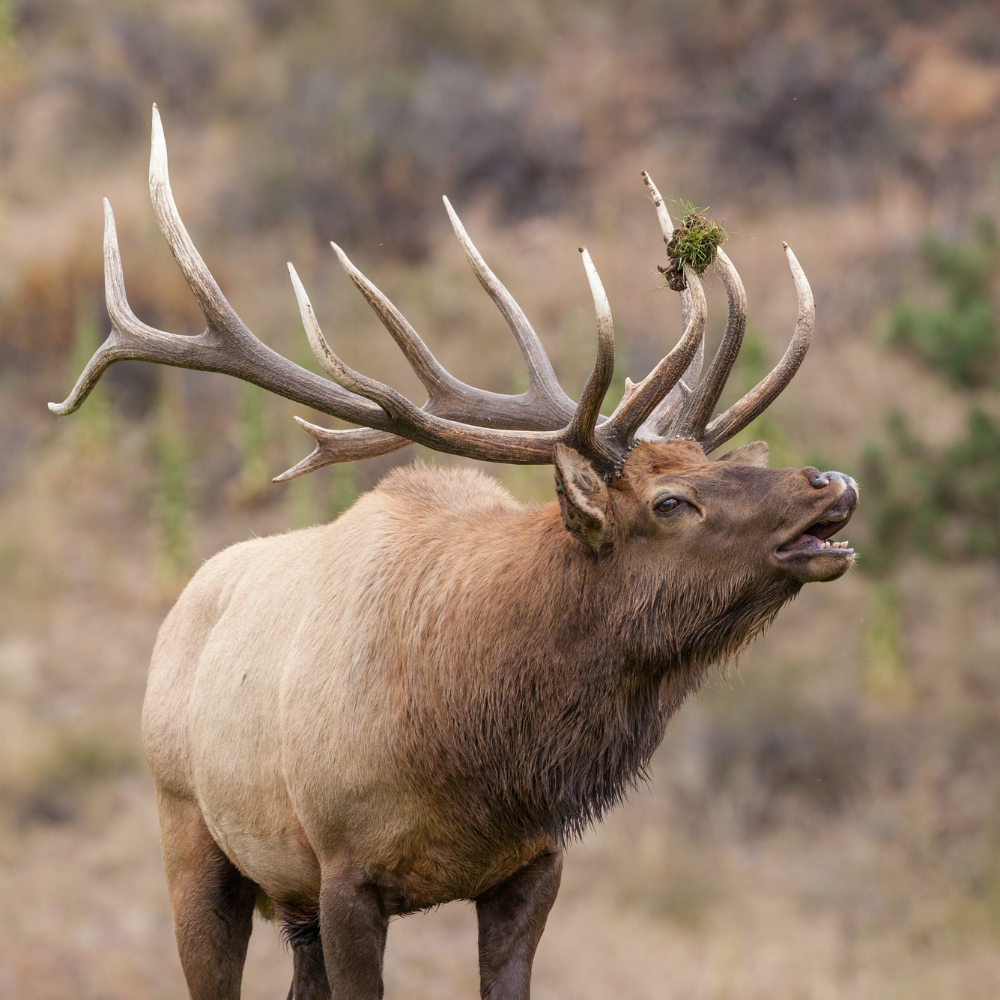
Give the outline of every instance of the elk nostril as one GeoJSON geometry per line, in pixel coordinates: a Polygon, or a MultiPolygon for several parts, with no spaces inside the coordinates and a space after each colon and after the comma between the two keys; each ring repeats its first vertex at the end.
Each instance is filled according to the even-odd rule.
{"type": "Polygon", "coordinates": [[[822,488],[828,486],[831,481],[829,473],[817,473],[809,474],[808,478],[811,485],[815,488],[822,488]]]}

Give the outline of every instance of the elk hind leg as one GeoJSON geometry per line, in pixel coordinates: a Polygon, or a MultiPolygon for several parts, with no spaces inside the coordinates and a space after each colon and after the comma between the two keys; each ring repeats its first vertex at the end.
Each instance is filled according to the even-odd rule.
{"type": "Polygon", "coordinates": [[[302,912],[301,907],[295,907],[292,913],[278,909],[283,923],[283,934],[292,951],[293,963],[293,978],[287,1000],[331,1000],[332,996],[326,971],[318,913],[302,912]]]}
{"type": "Polygon", "coordinates": [[[162,792],[158,796],[165,871],[174,917],[175,934],[181,963],[192,1000],[238,1000],[258,887],[233,865],[214,841],[195,802],[162,792]]]}
{"type": "Polygon", "coordinates": [[[322,942],[318,939],[310,944],[299,945],[293,944],[293,979],[287,1000],[331,1000],[332,996],[326,971],[322,942]]]}
{"type": "Polygon", "coordinates": [[[507,879],[476,899],[479,943],[480,987],[481,996],[490,1000],[529,1000],[532,961],[549,913],[557,895],[562,871],[562,853],[555,851],[538,856],[507,879]]]}

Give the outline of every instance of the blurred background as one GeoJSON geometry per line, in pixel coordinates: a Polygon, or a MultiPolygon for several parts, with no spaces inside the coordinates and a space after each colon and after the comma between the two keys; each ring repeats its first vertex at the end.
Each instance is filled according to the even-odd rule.
{"type": "MultiPolygon", "coordinates": [[[[166,128],[175,198],[196,242],[235,308],[261,339],[301,364],[311,365],[284,264],[294,260],[329,338],[349,363],[423,400],[402,357],[337,265],[327,242],[334,238],[397,303],[452,373],[480,387],[516,392],[526,379],[512,338],[469,270],[439,203],[448,193],[481,250],[533,320],[569,393],[576,396],[594,359],[594,317],[577,245],[590,247],[617,317],[618,379],[642,377],[680,335],[678,300],[655,271],[666,256],[639,171],[648,169],[665,195],[704,206],[734,234],[726,248],[747,284],[751,324],[724,405],[746,390],[780,357],[795,322],[795,295],[780,246],[787,239],[808,273],[819,305],[815,344],[792,386],[739,440],[768,439],[774,464],[844,469],[862,482],[862,507],[846,533],[860,553],[857,571],[833,585],[810,585],[734,670],[718,675],[674,720],[646,787],[570,852],[563,888],[534,967],[538,998],[992,998],[1000,995],[1000,206],[1000,16],[994,3],[929,0],[518,0],[488,5],[467,0],[1,0],[0,7],[0,920],[0,996],[61,1000],[140,1000],[186,996],[172,938],[152,792],[137,736],[146,665],[158,624],[198,563],[233,541],[329,520],[415,449],[278,486],[269,481],[312,449],[292,414],[334,423],[225,377],[119,363],[76,416],[49,415],[109,328],[102,293],[102,195],[116,208],[129,300],[144,321],[178,333],[200,333],[203,321],[154,224],[146,185],[150,107],[157,101],[166,128]]],[[[394,922],[387,952],[387,997],[473,997],[477,989],[474,916],[466,904],[394,922]]],[[[272,927],[260,924],[252,941],[244,996],[254,1000],[286,995],[291,960],[272,927]]],[[[491,468],[519,498],[549,499],[551,469],[491,468]]],[[[711,340],[726,321],[722,284],[708,273],[711,340]]]]}

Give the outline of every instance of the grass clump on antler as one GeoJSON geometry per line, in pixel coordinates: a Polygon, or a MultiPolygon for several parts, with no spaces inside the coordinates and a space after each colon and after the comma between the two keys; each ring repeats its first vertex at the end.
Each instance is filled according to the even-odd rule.
{"type": "Polygon", "coordinates": [[[687,287],[682,265],[687,264],[700,276],[715,260],[720,246],[730,235],[717,220],[707,218],[705,209],[698,209],[691,202],[681,201],[684,215],[667,245],[668,265],[657,267],[670,287],[677,292],[687,287]]]}

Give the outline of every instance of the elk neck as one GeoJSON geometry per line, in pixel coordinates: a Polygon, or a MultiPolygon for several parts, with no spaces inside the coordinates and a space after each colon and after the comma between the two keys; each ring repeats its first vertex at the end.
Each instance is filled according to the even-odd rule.
{"type": "MultiPolygon", "coordinates": [[[[420,527],[425,549],[393,587],[413,626],[410,654],[426,697],[400,696],[399,732],[409,764],[444,812],[460,806],[469,834],[493,842],[499,836],[520,839],[550,832],[560,842],[581,833],[642,780],[672,714],[714,661],[732,657],[762,630],[794,592],[785,587],[762,591],[740,578],[698,581],[688,572],[626,541],[598,557],[565,532],[556,502],[530,508],[509,500],[472,519],[453,509],[429,551],[426,520],[420,527]]],[[[404,683],[409,692],[415,679],[411,673],[404,683]]]]}

